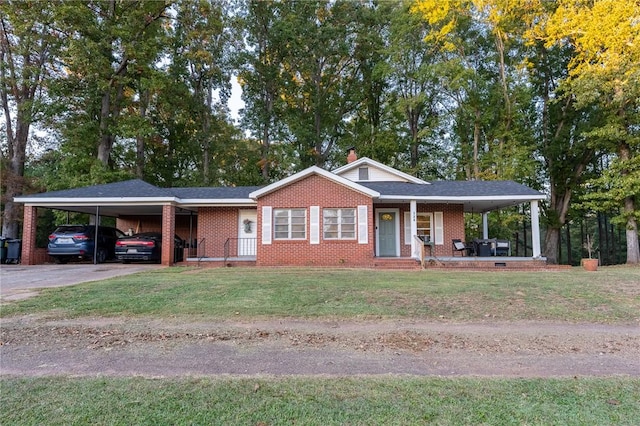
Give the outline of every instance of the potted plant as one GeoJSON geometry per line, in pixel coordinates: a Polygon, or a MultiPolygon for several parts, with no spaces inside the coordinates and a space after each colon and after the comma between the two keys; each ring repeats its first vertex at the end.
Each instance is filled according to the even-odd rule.
{"type": "Polygon", "coordinates": [[[584,247],[587,251],[589,257],[582,259],[582,265],[585,270],[590,271],[597,271],[598,265],[598,259],[591,257],[596,250],[596,249],[593,245],[593,241],[588,233],[586,237],[586,242],[584,243],[584,247]]]}

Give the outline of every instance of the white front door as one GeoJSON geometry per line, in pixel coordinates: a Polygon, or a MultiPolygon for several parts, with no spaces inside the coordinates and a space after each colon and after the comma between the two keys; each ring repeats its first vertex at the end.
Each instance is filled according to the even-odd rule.
{"type": "Polygon", "coordinates": [[[238,256],[256,256],[257,223],[257,212],[254,208],[250,210],[239,210],[238,237],[238,256]]]}

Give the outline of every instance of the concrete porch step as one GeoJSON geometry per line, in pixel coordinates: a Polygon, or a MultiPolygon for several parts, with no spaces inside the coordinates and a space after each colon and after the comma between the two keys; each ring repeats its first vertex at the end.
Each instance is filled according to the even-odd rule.
{"type": "Polygon", "coordinates": [[[397,269],[401,270],[414,269],[418,270],[421,269],[420,263],[416,260],[412,258],[375,258],[373,264],[374,268],[379,269],[397,269]]]}

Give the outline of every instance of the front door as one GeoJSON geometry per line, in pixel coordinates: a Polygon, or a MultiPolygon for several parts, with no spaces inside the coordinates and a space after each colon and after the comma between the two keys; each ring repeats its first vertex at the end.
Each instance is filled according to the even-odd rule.
{"type": "Polygon", "coordinates": [[[257,216],[257,211],[253,209],[251,210],[239,210],[238,239],[238,249],[237,254],[239,257],[244,256],[256,256],[256,248],[257,216]]]}
{"type": "Polygon", "coordinates": [[[398,232],[399,228],[398,223],[398,210],[379,210],[376,217],[377,227],[377,255],[381,257],[395,257],[399,256],[399,247],[398,243],[399,239],[398,232]]]}

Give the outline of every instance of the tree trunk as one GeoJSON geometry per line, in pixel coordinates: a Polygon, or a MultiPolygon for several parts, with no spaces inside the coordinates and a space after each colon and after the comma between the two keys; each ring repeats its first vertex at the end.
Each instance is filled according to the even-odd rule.
{"type": "Polygon", "coordinates": [[[566,242],[567,258],[567,262],[568,266],[573,264],[573,259],[571,243],[571,230],[570,223],[569,221],[566,225],[566,242]]]}
{"type": "Polygon", "coordinates": [[[410,158],[410,167],[413,169],[417,167],[418,161],[418,128],[417,117],[412,117],[410,125],[411,127],[411,137],[412,143],[411,141],[410,158]]]}
{"type": "Polygon", "coordinates": [[[634,205],[634,201],[632,197],[626,197],[624,204],[624,212],[627,217],[626,226],[627,252],[626,264],[640,264],[640,249],[638,237],[638,229],[637,222],[633,214],[635,210],[634,205]]]}
{"type": "Polygon", "coordinates": [[[547,259],[547,263],[552,264],[558,264],[559,260],[558,251],[559,247],[558,242],[560,231],[566,220],[566,216],[569,209],[569,202],[571,198],[572,191],[566,187],[562,193],[555,186],[553,176],[551,179],[551,197],[547,214],[548,223],[544,246],[544,252],[547,259]]]}
{"type": "MultiPolygon", "coordinates": [[[[628,196],[624,198],[623,214],[626,219],[627,254],[626,264],[640,264],[640,248],[638,238],[638,229],[637,222],[635,218],[635,200],[633,196],[628,196]]],[[[632,156],[631,151],[631,147],[625,142],[621,142],[619,146],[619,155],[621,162],[626,163],[630,161],[632,156]]],[[[627,170],[623,170],[623,174],[625,177],[629,173],[627,170]]]]}
{"type": "Polygon", "coordinates": [[[24,177],[27,144],[31,125],[33,121],[39,91],[41,87],[46,64],[50,54],[46,31],[36,32],[35,25],[27,38],[13,32],[10,25],[8,26],[4,15],[0,15],[0,22],[0,91],[0,97],[5,121],[4,125],[7,138],[8,167],[2,171],[2,203],[4,207],[2,214],[2,237],[17,238],[20,232],[19,226],[23,208],[13,202],[13,198],[23,194],[25,182],[24,177]],[[11,117],[15,113],[15,123],[11,117]]]}
{"type": "MultiPolygon", "coordinates": [[[[144,179],[144,152],[146,135],[142,134],[138,134],[136,141],[136,177],[140,179],[144,179]]],[[[140,94],[140,106],[139,111],[140,117],[143,122],[146,120],[146,115],[149,99],[149,90],[143,90],[140,94]]]]}
{"type": "Polygon", "coordinates": [[[107,88],[102,98],[100,121],[99,127],[100,131],[100,135],[97,158],[105,167],[109,166],[110,157],[115,139],[115,135],[110,127],[117,120],[121,110],[121,102],[124,95],[123,90],[123,85],[120,83],[116,83],[116,95],[114,100],[111,96],[111,89],[107,88]]]}
{"type": "MultiPolygon", "coordinates": [[[[504,156],[504,147],[509,134],[510,134],[512,119],[512,109],[507,78],[507,73],[505,59],[505,49],[503,37],[505,37],[500,30],[496,35],[496,46],[498,51],[499,61],[499,71],[505,106],[504,131],[499,140],[499,152],[500,156],[504,156]]],[[[501,167],[502,162],[498,162],[498,166],[499,176],[502,172],[501,167]]]]}
{"type": "Polygon", "coordinates": [[[261,167],[262,177],[265,183],[269,181],[270,167],[270,161],[269,157],[270,153],[270,142],[271,140],[270,135],[271,127],[270,125],[272,121],[274,102],[275,94],[274,95],[275,90],[270,90],[270,85],[268,85],[264,93],[263,101],[265,109],[262,136],[261,159],[261,167]]]}
{"type": "Polygon", "coordinates": [[[99,122],[100,135],[97,158],[100,162],[106,166],[108,165],[111,149],[111,135],[109,131],[109,119],[111,107],[111,99],[109,89],[103,94],[101,103],[100,124],[99,122]]]}
{"type": "Polygon", "coordinates": [[[206,91],[206,95],[205,99],[206,111],[204,112],[203,123],[203,130],[204,140],[202,141],[203,169],[203,182],[205,186],[209,186],[211,183],[211,142],[212,138],[211,131],[211,119],[213,100],[213,94],[211,89],[207,84],[206,91]]]}
{"type": "Polygon", "coordinates": [[[26,121],[20,111],[17,116],[17,123],[15,135],[9,141],[9,168],[4,174],[3,178],[6,192],[3,194],[4,202],[4,208],[2,224],[2,236],[9,238],[18,238],[20,231],[19,227],[22,210],[21,206],[12,202],[15,196],[22,195],[24,186],[24,167],[30,123],[26,121]]]}
{"type": "Polygon", "coordinates": [[[555,226],[548,226],[544,244],[545,248],[545,255],[547,259],[547,263],[552,264],[558,264],[559,259],[558,258],[559,249],[558,242],[559,240],[561,227],[555,226]]]}
{"type": "Polygon", "coordinates": [[[478,158],[479,154],[480,134],[481,129],[480,128],[480,116],[481,114],[479,109],[476,109],[475,114],[474,126],[473,147],[473,178],[477,180],[479,177],[479,167],[478,158]]]}

